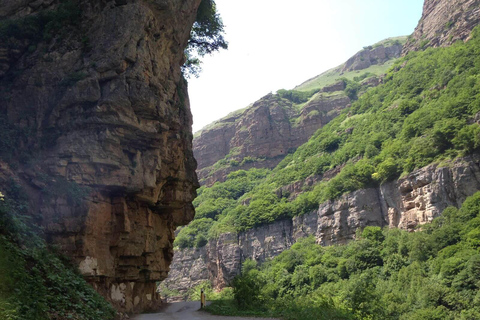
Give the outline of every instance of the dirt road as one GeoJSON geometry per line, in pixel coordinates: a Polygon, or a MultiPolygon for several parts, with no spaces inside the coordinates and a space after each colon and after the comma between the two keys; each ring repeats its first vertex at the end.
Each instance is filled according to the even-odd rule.
{"type": "Polygon", "coordinates": [[[138,315],[132,318],[134,320],[261,320],[261,318],[228,317],[222,316],[215,316],[205,312],[199,310],[200,302],[183,302],[173,303],[169,304],[166,308],[159,313],[151,314],[146,314],[138,315]]]}

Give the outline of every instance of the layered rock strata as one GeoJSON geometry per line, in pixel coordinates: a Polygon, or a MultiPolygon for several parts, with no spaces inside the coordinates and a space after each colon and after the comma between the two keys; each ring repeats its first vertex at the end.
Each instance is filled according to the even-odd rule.
{"type": "Polygon", "coordinates": [[[341,244],[355,238],[356,230],[369,226],[394,227],[412,231],[417,226],[431,221],[449,206],[459,207],[467,197],[480,190],[480,155],[459,159],[444,165],[434,164],[413,172],[407,176],[396,181],[385,184],[377,188],[360,190],[344,195],[340,199],[319,204],[318,209],[308,214],[258,227],[239,234],[225,234],[201,248],[180,250],[176,252],[169,277],[164,281],[168,288],[184,293],[186,288],[190,288],[203,281],[208,280],[212,282],[215,288],[224,288],[240,272],[241,264],[245,259],[250,258],[261,263],[289,248],[300,238],[314,236],[319,244],[324,245],[341,244]]]}
{"type": "MultiPolygon", "coordinates": [[[[365,69],[373,65],[379,65],[384,63],[392,59],[400,57],[402,52],[403,44],[398,40],[391,45],[387,46],[383,45],[379,45],[375,47],[368,47],[363,50],[359,52],[347,61],[341,68],[342,72],[361,70],[365,69]]],[[[400,39],[404,41],[405,37],[400,39]]]]}
{"type": "Polygon", "coordinates": [[[429,47],[435,47],[448,46],[459,40],[464,41],[468,40],[474,27],[478,25],[480,21],[480,0],[425,0],[423,8],[422,16],[414,32],[403,49],[403,54],[429,47]]]}
{"type": "Polygon", "coordinates": [[[157,1],[135,0],[70,1],[67,8],[52,0],[6,1],[0,4],[2,23],[13,25],[21,20],[44,33],[31,38],[28,34],[3,34],[6,41],[0,45],[0,97],[3,132],[11,132],[13,148],[0,151],[14,169],[14,179],[23,186],[30,199],[32,215],[44,228],[47,239],[75,261],[88,281],[121,311],[137,312],[156,307],[160,302],[155,283],[166,278],[173,255],[172,244],[176,227],[188,223],[194,216],[192,202],[198,184],[195,172],[196,165],[192,151],[191,117],[186,85],[180,69],[184,61],[184,51],[200,0],[167,0],[157,1]],[[62,30],[52,30],[38,18],[40,14],[54,22],[62,24],[62,30]],[[79,18],[74,23],[64,16],[79,18]]]}

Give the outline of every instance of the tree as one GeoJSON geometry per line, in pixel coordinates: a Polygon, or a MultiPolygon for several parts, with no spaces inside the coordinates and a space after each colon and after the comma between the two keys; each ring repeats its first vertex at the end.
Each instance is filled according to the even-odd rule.
{"type": "Polygon", "coordinates": [[[201,64],[200,58],[208,54],[211,54],[222,49],[228,49],[228,43],[224,38],[224,26],[221,17],[217,12],[214,0],[202,0],[198,9],[196,19],[192,28],[188,45],[185,51],[186,61],[182,69],[184,73],[188,78],[191,74],[197,78],[201,70],[200,64],[201,64]]]}

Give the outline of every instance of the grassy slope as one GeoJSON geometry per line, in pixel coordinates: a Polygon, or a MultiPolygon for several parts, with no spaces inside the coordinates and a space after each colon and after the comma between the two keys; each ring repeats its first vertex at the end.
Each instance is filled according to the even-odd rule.
{"type": "MultiPolygon", "coordinates": [[[[460,43],[448,48],[429,49],[424,52],[415,52],[398,61],[388,73],[383,85],[369,90],[347,110],[319,131],[293,154],[289,155],[270,173],[264,178],[256,180],[256,184],[244,194],[232,196],[222,191],[224,184],[220,184],[206,192],[206,188],[201,189],[195,204],[200,213],[207,204],[211,205],[213,200],[229,204],[224,206],[213,206],[210,225],[202,231],[191,226],[185,227],[179,235],[179,239],[185,236],[183,243],[193,245],[196,236],[215,237],[223,231],[242,231],[264,223],[269,223],[277,219],[305,213],[316,208],[318,204],[328,199],[334,199],[346,192],[378,185],[384,181],[395,179],[402,174],[440,160],[456,157],[480,150],[480,127],[471,121],[475,114],[480,111],[480,38],[478,30],[473,39],[466,44],[460,43]],[[339,175],[327,182],[322,182],[307,190],[293,201],[277,197],[276,189],[288,184],[345,164],[339,175]]],[[[241,190],[243,182],[234,175],[226,182],[241,190]]]]}
{"type": "Polygon", "coordinates": [[[365,73],[371,73],[378,76],[386,73],[387,70],[395,63],[396,59],[392,59],[381,65],[374,65],[362,70],[359,70],[342,73],[340,71],[342,66],[337,67],[329,70],[323,73],[319,76],[305,82],[295,88],[295,90],[302,91],[307,91],[325,87],[334,83],[340,78],[345,78],[349,80],[353,80],[353,78],[365,73]]]}

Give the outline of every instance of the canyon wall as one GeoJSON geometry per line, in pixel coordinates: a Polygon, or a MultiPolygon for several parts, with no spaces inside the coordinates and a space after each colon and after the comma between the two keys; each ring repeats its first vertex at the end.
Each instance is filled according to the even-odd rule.
{"type": "Polygon", "coordinates": [[[30,211],[36,222],[44,228],[45,237],[63,253],[71,257],[87,280],[120,311],[137,312],[156,307],[160,302],[155,283],[166,278],[173,255],[174,229],[193,220],[194,212],[192,204],[198,186],[192,149],[191,117],[186,83],[179,69],[184,62],[184,52],[200,0],[103,0],[99,1],[83,0],[64,2],[49,0],[7,0],[0,3],[0,16],[3,26],[0,47],[0,101],[3,171],[0,188],[8,192],[12,183],[21,185],[30,202],[30,211]]]}
{"type": "MultiPolygon", "coordinates": [[[[343,243],[355,238],[356,231],[367,226],[395,227],[412,231],[419,225],[429,222],[449,206],[460,206],[465,199],[480,189],[480,156],[476,155],[440,164],[434,164],[413,172],[397,181],[384,184],[377,188],[360,190],[344,195],[337,200],[319,204],[318,209],[307,214],[261,226],[239,234],[225,234],[201,248],[180,250],[176,252],[171,271],[165,283],[168,288],[185,295],[186,290],[206,280],[210,280],[217,289],[228,285],[235,275],[239,274],[242,261],[249,258],[262,262],[277,255],[301,238],[313,235],[319,244],[328,245],[343,243]]],[[[334,99],[328,98],[317,106],[311,105],[311,101],[301,108],[301,121],[308,119],[308,115],[313,116],[309,126],[303,122],[298,128],[305,128],[305,137],[286,122],[290,114],[297,116],[290,106],[277,104],[283,112],[262,111],[268,121],[262,119],[262,112],[254,111],[262,106],[261,100],[247,109],[220,120],[204,130],[194,141],[194,151],[199,161],[199,174],[207,185],[223,179],[229,171],[263,165],[259,162],[232,167],[215,168],[215,163],[228,155],[238,155],[239,161],[245,154],[257,158],[257,151],[265,157],[276,155],[280,159],[284,157],[279,151],[300,146],[290,142],[289,133],[295,134],[299,144],[304,143],[314,132],[328,121],[324,116],[330,113],[335,114],[349,103],[341,92],[346,88],[337,82],[322,89],[323,93],[337,92],[334,99]],[[251,117],[257,112],[256,117],[250,121],[242,120],[251,117]],[[345,99],[339,103],[330,103],[335,99],[345,99]],[[256,135],[260,137],[261,143],[255,142],[256,135]],[[271,145],[271,150],[264,147],[271,145]],[[287,119],[279,121],[283,116],[287,119]]],[[[480,0],[425,0],[422,18],[402,50],[394,41],[391,50],[384,47],[368,47],[358,53],[342,66],[328,71],[324,75],[358,70],[403,54],[429,47],[447,46],[458,40],[467,41],[473,29],[480,21],[480,0]]],[[[314,185],[320,181],[329,179],[337,174],[341,168],[336,168],[320,176],[312,176],[302,181],[298,181],[277,190],[277,195],[289,194],[289,201],[303,191],[303,187],[314,185]]],[[[272,95],[263,99],[264,110],[276,102],[272,95]]],[[[299,88],[312,87],[321,75],[305,82],[299,88]]],[[[372,86],[380,83],[380,79],[372,77],[372,86]]],[[[275,162],[265,162],[264,168],[274,166],[275,162]]]]}
{"type": "Polygon", "coordinates": [[[403,49],[403,55],[411,51],[415,51],[430,47],[435,47],[448,46],[459,40],[466,41],[470,38],[470,34],[474,27],[478,25],[480,21],[480,0],[451,0],[447,1],[443,0],[425,0],[423,7],[423,11],[422,16],[414,32],[410,37],[403,49]]]}
{"type": "Polygon", "coordinates": [[[218,289],[225,287],[240,273],[242,263],[245,259],[250,258],[260,263],[274,257],[292,246],[298,239],[309,236],[314,236],[319,244],[324,245],[341,244],[355,238],[356,231],[367,226],[394,227],[412,231],[419,225],[430,222],[449,206],[459,207],[467,197],[480,190],[480,154],[441,164],[434,164],[415,171],[399,180],[384,184],[377,188],[365,189],[346,194],[337,200],[321,203],[316,211],[290,219],[282,220],[237,234],[230,233],[221,235],[217,240],[209,242],[205,247],[180,250],[176,251],[169,276],[165,281],[166,286],[183,294],[190,288],[206,280],[211,281],[214,287],[218,289]]]}
{"type": "Polygon", "coordinates": [[[199,162],[198,175],[201,180],[202,184],[210,185],[217,181],[224,181],[229,172],[241,169],[260,168],[273,168],[289,153],[305,142],[318,129],[330,121],[349,105],[350,100],[342,91],[337,91],[336,94],[325,95],[321,94],[314,96],[299,112],[291,102],[276,95],[270,94],[256,102],[242,114],[231,120],[223,120],[214,128],[202,132],[200,136],[194,140],[194,153],[199,162]],[[227,154],[231,154],[231,159],[240,163],[238,165],[215,168],[213,164],[224,158],[227,154]],[[250,161],[242,161],[247,158],[250,157],[250,161]]]}

